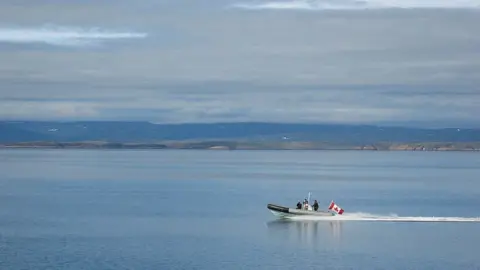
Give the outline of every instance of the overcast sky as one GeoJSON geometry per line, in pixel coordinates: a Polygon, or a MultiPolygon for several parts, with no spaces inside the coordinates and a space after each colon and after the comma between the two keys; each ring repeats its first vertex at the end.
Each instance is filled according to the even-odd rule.
{"type": "Polygon", "coordinates": [[[0,5],[0,118],[7,120],[140,120],[156,122],[198,122],[245,121],[366,123],[371,124],[397,124],[431,126],[480,127],[480,0],[311,0],[307,1],[217,0],[103,0],[35,0],[1,0],[0,5]]]}

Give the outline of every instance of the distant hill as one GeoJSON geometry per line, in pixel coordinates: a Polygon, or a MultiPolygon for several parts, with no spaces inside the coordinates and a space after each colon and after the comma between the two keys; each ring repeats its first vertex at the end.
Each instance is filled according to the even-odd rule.
{"type": "Polygon", "coordinates": [[[155,124],[147,122],[110,122],[106,121],[76,122],[0,121],[0,143],[20,143],[40,141],[59,142],[74,142],[97,141],[120,143],[152,143],[168,141],[208,141],[212,140],[254,142],[310,142],[355,145],[361,145],[374,144],[383,142],[396,143],[445,142],[455,143],[480,142],[480,129],[459,129],[455,128],[435,129],[357,125],[303,124],[259,123],[226,123],[204,124],[155,124]]]}

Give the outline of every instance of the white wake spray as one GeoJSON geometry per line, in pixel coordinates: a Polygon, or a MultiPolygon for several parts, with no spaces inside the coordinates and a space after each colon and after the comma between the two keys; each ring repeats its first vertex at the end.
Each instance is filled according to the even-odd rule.
{"type": "Polygon", "coordinates": [[[399,216],[395,214],[387,215],[378,215],[366,213],[358,212],[356,213],[344,213],[343,215],[329,216],[295,216],[289,217],[289,219],[296,220],[327,221],[372,221],[395,222],[480,222],[480,217],[439,217],[431,216],[433,217],[421,216],[399,216]]]}

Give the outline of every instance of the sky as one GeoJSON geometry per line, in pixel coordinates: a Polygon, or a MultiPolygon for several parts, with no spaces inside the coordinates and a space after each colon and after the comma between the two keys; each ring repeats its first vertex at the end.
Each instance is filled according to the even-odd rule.
{"type": "Polygon", "coordinates": [[[160,123],[261,121],[266,122],[371,124],[435,127],[480,127],[480,0],[186,0],[82,0],[1,0],[0,5],[0,120],[134,120],[160,123]]]}

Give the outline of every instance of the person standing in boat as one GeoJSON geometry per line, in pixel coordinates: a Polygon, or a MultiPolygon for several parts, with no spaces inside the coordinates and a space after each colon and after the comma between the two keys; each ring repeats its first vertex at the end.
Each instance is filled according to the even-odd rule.
{"type": "Polygon", "coordinates": [[[315,212],[316,211],[317,211],[319,206],[317,200],[314,200],[313,208],[315,212]]]}
{"type": "Polygon", "coordinates": [[[299,200],[297,204],[297,209],[301,209],[302,207],[302,205],[299,200]]]}
{"type": "Polygon", "coordinates": [[[307,199],[305,199],[304,202],[304,209],[307,210],[308,210],[309,204],[307,199]]]}

